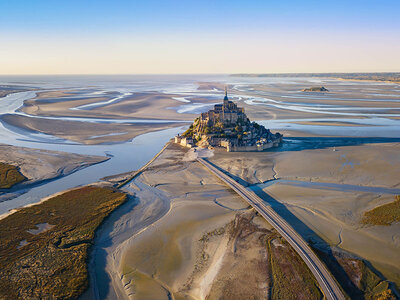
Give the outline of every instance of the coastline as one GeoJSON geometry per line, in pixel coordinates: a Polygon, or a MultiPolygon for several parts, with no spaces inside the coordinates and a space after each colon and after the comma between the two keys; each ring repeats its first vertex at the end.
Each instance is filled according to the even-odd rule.
{"type": "Polygon", "coordinates": [[[25,181],[19,183],[8,189],[0,189],[0,203],[7,206],[15,199],[34,189],[68,176],[89,167],[108,161],[111,157],[95,155],[85,155],[60,151],[47,150],[2,144],[0,144],[0,161],[17,166],[22,174],[26,177],[25,181]]]}
{"type": "MultiPolygon", "coordinates": [[[[30,203],[26,205],[12,209],[5,213],[1,214],[0,215],[0,220],[1,220],[10,215],[22,209],[36,205],[42,204],[44,202],[52,198],[62,194],[66,192],[78,189],[82,187],[83,186],[79,186],[61,191],[58,192],[43,198],[38,202],[30,203]]],[[[77,167],[67,174],[59,175],[59,176],[47,179],[43,179],[43,180],[32,183],[26,186],[27,190],[53,181],[69,175],[74,173],[87,167],[102,163],[106,161],[111,158],[107,158],[103,161],[99,161],[90,165],[80,166],[77,167]]],[[[9,191],[12,192],[21,191],[21,187],[19,190],[13,191],[9,191]]],[[[22,193],[17,195],[19,196],[24,194],[25,192],[22,193]]],[[[10,200],[4,200],[7,201],[12,201],[12,199],[8,199],[10,200]]],[[[25,186],[22,188],[25,189],[25,186]]]]}
{"type": "Polygon", "coordinates": [[[338,77],[339,78],[334,78],[336,79],[346,81],[350,81],[367,82],[381,82],[393,84],[399,84],[400,86],[400,80],[394,80],[396,81],[388,80],[381,80],[365,79],[349,79],[338,77]]]}
{"type": "Polygon", "coordinates": [[[228,76],[237,77],[256,77],[275,78],[279,77],[286,78],[317,78],[334,79],[347,81],[372,82],[382,82],[400,84],[400,78],[391,80],[383,79],[371,79],[355,78],[358,76],[383,76],[391,74],[397,74],[398,77],[400,77],[400,73],[396,72],[371,72],[363,73],[365,72],[356,73],[350,72],[348,73],[265,73],[267,74],[259,73],[253,73],[231,74],[228,76]],[[354,76],[354,78],[348,78],[342,77],[343,75],[354,76]]]}
{"type": "MultiPolygon", "coordinates": [[[[208,295],[218,295],[222,292],[215,284],[230,284],[230,277],[226,277],[229,272],[234,272],[235,276],[241,276],[249,262],[243,261],[242,271],[227,268],[236,260],[230,253],[231,249],[242,249],[238,246],[244,242],[247,250],[250,241],[229,237],[227,229],[235,218],[249,218],[252,210],[225,187],[193,161],[194,157],[188,154],[189,150],[168,142],[159,153],[146,164],[147,168],[135,178],[129,181],[123,189],[130,194],[129,199],[105,219],[96,230],[93,246],[88,250],[89,260],[88,264],[90,287],[79,299],[100,299],[114,295],[122,299],[134,292],[142,296],[150,293],[158,299],[173,297],[180,299],[179,295],[186,294],[194,298],[204,298],[208,295]],[[144,254],[151,256],[150,265],[141,263],[144,254]],[[164,265],[163,260],[177,259],[178,264],[164,265]],[[158,244],[164,235],[169,241],[154,248],[153,242],[158,244]],[[154,258],[146,249],[148,243],[157,254],[154,258]],[[206,260],[199,259],[204,251],[210,257],[206,260]],[[157,275],[152,280],[149,271],[154,269],[157,275]],[[140,282],[140,289],[136,286],[133,282],[140,282]],[[148,290],[152,285],[155,289],[148,290]]],[[[268,249],[263,247],[256,251],[263,254],[257,257],[267,264],[268,251],[274,254],[275,263],[283,264],[278,254],[284,242],[273,237],[268,244],[268,249]]],[[[271,228],[263,219],[257,219],[253,235],[271,228]]],[[[62,191],[29,206],[41,205],[48,200],[69,191],[62,191]]],[[[267,276],[260,271],[253,276],[267,276]]],[[[254,251],[244,257],[256,255],[254,251]]],[[[247,292],[256,292],[253,287],[247,292]]]]}
{"type": "Polygon", "coordinates": [[[386,279],[400,286],[398,252],[399,247],[398,232],[399,224],[395,223],[389,226],[365,226],[361,222],[364,212],[384,204],[393,202],[394,196],[399,190],[400,181],[397,175],[399,167],[398,154],[399,143],[374,144],[372,140],[365,145],[335,147],[334,144],[307,149],[296,149],[292,151],[272,152],[266,155],[256,153],[251,158],[239,153],[234,155],[215,151],[215,156],[208,159],[230,173],[242,183],[266,199],[276,209],[277,213],[287,220],[307,240],[311,240],[317,248],[327,252],[332,247],[351,253],[365,260],[386,279]]]}
{"type": "Polygon", "coordinates": [[[24,208],[1,220],[0,228],[3,243],[0,250],[3,254],[1,264],[1,274],[4,278],[0,285],[0,294],[4,297],[16,299],[41,298],[45,289],[48,295],[58,298],[76,299],[88,286],[87,259],[96,230],[112,211],[125,202],[126,194],[111,189],[92,186],[85,186],[55,195],[39,204],[24,208]],[[15,227],[13,232],[8,231],[10,227],[15,227]],[[72,206],[65,205],[67,200],[72,206]]]}
{"type": "MultiPolygon", "coordinates": [[[[399,166],[395,160],[398,146],[395,139],[373,138],[376,133],[390,137],[399,125],[391,117],[398,114],[398,88],[389,85],[330,82],[338,90],[330,96],[310,95],[306,100],[299,92],[299,87],[313,84],[306,79],[259,86],[249,83],[248,90],[235,90],[234,100],[243,103],[251,119],[263,120],[272,115],[276,122],[260,122],[268,128],[283,126],[289,137],[278,151],[269,151],[242,157],[240,153],[231,154],[231,160],[221,159],[224,153],[214,152],[214,159],[243,183],[274,197],[274,203],[291,222],[298,222],[305,236],[317,240],[317,246],[335,246],[357,253],[392,280],[393,276],[391,257],[398,244],[397,225],[383,228],[375,227],[362,228],[357,222],[364,211],[392,201],[385,193],[397,191],[398,183],[393,168],[399,166]],[[370,252],[371,236],[380,236],[375,242],[382,246],[381,253],[370,252]],[[349,138],[341,138],[344,133],[349,133],[349,138]],[[327,242],[318,244],[320,237],[327,242]],[[386,247],[391,237],[394,242],[386,247]],[[361,138],[357,135],[364,135],[370,138],[361,138]],[[359,251],[361,243],[365,250],[359,251]],[[363,232],[355,235],[354,230],[363,232]],[[388,254],[382,260],[382,253],[388,254]]],[[[106,133],[93,128],[88,131],[88,136],[108,140],[100,145],[85,147],[62,141],[61,148],[71,152],[81,147],[81,153],[104,153],[115,158],[103,168],[95,167],[93,172],[101,171],[104,175],[91,181],[110,179],[109,185],[118,185],[118,178],[110,174],[126,174],[124,188],[132,197],[102,225],[103,231],[96,236],[93,258],[98,275],[99,294],[116,293],[127,296],[136,289],[134,282],[141,282],[138,292],[147,293],[150,285],[167,297],[179,293],[186,293],[200,297],[208,294],[217,295],[216,285],[227,283],[220,272],[227,272],[225,261],[229,256],[229,247],[215,248],[217,244],[226,245],[229,235],[214,233],[230,226],[231,215],[248,213],[248,209],[234,200],[216,183],[210,180],[193,165],[167,150],[156,157],[152,155],[164,145],[165,134],[149,134],[134,140],[132,145],[125,143],[120,146],[109,147],[113,139],[119,139],[123,130],[114,126],[106,133]],[[148,265],[143,265],[137,253],[145,249],[154,249],[154,256],[150,250],[148,265]],[[203,284],[198,274],[190,273],[197,263],[205,267],[203,275],[209,274],[203,284]],[[201,247],[206,247],[210,260],[195,260],[201,247]],[[169,261],[182,258],[180,265],[163,266],[163,261],[169,261]],[[208,218],[203,211],[204,207],[222,215],[208,218]],[[191,224],[180,218],[180,214],[191,215],[196,224],[191,224]],[[143,155],[135,144],[146,144],[143,150],[151,155],[143,155]],[[165,255],[160,249],[172,254],[159,261],[159,255],[165,255]],[[198,243],[205,236],[210,238],[211,243],[198,243]],[[218,228],[207,227],[207,222],[222,225],[218,228]],[[152,165],[145,170],[141,170],[145,164],[143,158],[152,165]],[[187,246],[191,238],[196,247],[187,246]],[[189,277],[194,279],[192,283],[184,282],[189,277]],[[140,232],[131,237],[137,228],[140,232]],[[170,271],[177,276],[171,279],[170,271]],[[166,241],[161,247],[159,241],[166,241]],[[149,248],[145,245],[156,245],[149,248]]],[[[117,100],[106,107],[94,106],[93,115],[98,109],[100,120],[111,111],[117,112],[112,116],[121,121],[120,115],[130,104],[117,100]]],[[[47,97],[49,111],[59,109],[60,126],[67,122],[61,119],[66,106],[52,97],[61,95],[60,102],[68,102],[68,95],[55,93],[47,97]]],[[[181,95],[179,110],[192,109],[188,103],[203,100],[181,95]]],[[[39,136],[32,134],[27,141],[22,138],[22,144],[29,145],[29,140],[53,143],[45,135],[39,136]]],[[[76,178],[86,179],[90,172],[74,170],[76,178]]],[[[158,113],[166,110],[172,102],[164,99],[158,113]]],[[[136,116],[150,114],[153,107],[145,107],[145,113],[135,112],[136,116]]],[[[220,89],[214,84],[203,88],[219,93],[220,89]]],[[[195,110],[189,110],[191,114],[176,114],[185,118],[193,115],[195,110]]],[[[280,250],[283,244],[279,240],[274,243],[280,250]]],[[[54,149],[59,140],[48,147],[54,149]]],[[[141,106],[136,103],[132,106],[139,110],[141,106]]],[[[83,90],[77,96],[87,96],[83,90]]],[[[97,98],[85,102],[106,100],[97,98]]],[[[18,144],[22,134],[14,139],[18,144]]],[[[46,180],[39,185],[46,187],[46,180]]],[[[60,179],[60,186],[66,183],[60,179]]],[[[54,188],[50,183],[48,189],[54,188]]]]}
{"type": "MultiPolygon", "coordinates": [[[[98,164],[105,162],[110,159],[112,158],[110,157],[104,157],[104,160],[99,161],[91,163],[84,162],[84,163],[73,168],[67,172],[63,172],[56,176],[49,178],[37,180],[30,182],[22,182],[17,184],[11,188],[7,189],[0,189],[0,192],[6,194],[18,192],[18,195],[21,195],[27,191],[28,191],[33,188],[53,181],[69,175],[86,168],[98,164]]],[[[11,201],[9,200],[2,200],[0,202],[7,201],[11,201]]],[[[0,217],[1,219],[1,214],[0,217]]]]}

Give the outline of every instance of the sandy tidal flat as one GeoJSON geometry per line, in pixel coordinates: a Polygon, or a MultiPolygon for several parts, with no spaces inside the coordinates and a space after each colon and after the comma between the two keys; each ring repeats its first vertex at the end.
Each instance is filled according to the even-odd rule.
{"type": "Polygon", "coordinates": [[[110,102],[106,105],[100,103],[105,103],[111,101],[119,96],[119,94],[107,93],[94,97],[89,95],[77,93],[74,99],[70,94],[60,91],[56,94],[49,92],[44,92],[39,94],[36,98],[26,101],[24,107],[20,110],[25,113],[38,116],[57,116],[80,117],[101,117],[118,119],[125,118],[148,119],[192,120],[192,115],[188,114],[178,114],[174,108],[182,104],[182,102],[175,100],[174,97],[179,97],[179,94],[167,94],[155,92],[142,92],[130,93],[115,102],[110,102]]]}
{"type": "Polygon", "coordinates": [[[400,225],[396,223],[389,226],[368,226],[360,223],[364,212],[395,200],[394,195],[400,193],[400,160],[398,143],[390,143],[376,144],[372,143],[358,146],[338,147],[323,147],[319,149],[275,152],[252,153],[251,158],[247,159],[248,155],[241,153],[217,153],[211,158],[212,162],[236,176],[273,206],[306,240],[310,240],[323,249],[332,247],[344,250],[368,261],[387,279],[400,285],[400,225]]]}
{"type": "Polygon", "coordinates": [[[19,167],[20,172],[28,179],[7,191],[2,191],[2,196],[0,193],[0,199],[7,200],[10,196],[12,199],[12,194],[30,185],[52,179],[57,177],[64,176],[83,168],[98,163],[102,162],[108,159],[108,157],[79,155],[79,154],[61,152],[36,149],[0,144],[0,161],[19,167]]]}
{"type": "Polygon", "coordinates": [[[146,133],[165,129],[182,125],[182,123],[176,123],[172,122],[160,124],[150,123],[120,124],[94,123],[77,121],[55,120],[51,120],[39,118],[32,118],[24,116],[8,114],[10,115],[3,115],[1,119],[10,125],[27,130],[30,132],[36,132],[43,133],[64,139],[88,145],[92,145],[106,143],[117,143],[131,140],[137,136],[146,133]]]}
{"type": "MultiPolygon", "coordinates": [[[[139,206],[127,213],[117,221],[106,224],[100,237],[96,252],[107,252],[105,269],[111,278],[111,288],[100,290],[100,297],[114,299],[197,299],[218,298],[224,295],[246,299],[253,297],[261,299],[268,298],[272,284],[268,261],[267,240],[276,236],[276,232],[261,218],[255,214],[239,196],[230,190],[197,162],[190,159],[193,155],[179,146],[172,144],[148,169],[133,181],[127,189],[138,198],[139,206]],[[106,239],[107,235],[112,237],[113,243],[101,245],[101,241],[106,239]],[[155,209],[155,203],[165,203],[168,209],[155,209]],[[140,206],[143,201],[151,205],[140,206]],[[148,218],[153,219],[151,223],[146,222],[148,218]],[[141,222],[145,226],[138,226],[141,222]]],[[[302,293],[312,300],[315,296],[313,288],[302,283],[302,293]]],[[[97,276],[97,286],[104,286],[107,282],[101,282],[101,276],[97,276]]],[[[309,271],[302,264],[299,269],[309,271]]]]}

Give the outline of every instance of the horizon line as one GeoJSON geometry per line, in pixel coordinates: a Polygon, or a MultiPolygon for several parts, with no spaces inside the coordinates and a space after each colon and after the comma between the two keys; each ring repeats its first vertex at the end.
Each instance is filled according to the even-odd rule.
{"type": "Polygon", "coordinates": [[[78,76],[82,75],[91,76],[105,76],[118,75],[122,76],[137,75],[143,76],[166,75],[277,75],[300,74],[383,74],[400,73],[400,71],[362,71],[340,72],[336,71],[334,72],[249,72],[227,73],[209,73],[205,72],[191,73],[42,73],[30,73],[8,74],[0,74],[0,76],[78,76]]]}

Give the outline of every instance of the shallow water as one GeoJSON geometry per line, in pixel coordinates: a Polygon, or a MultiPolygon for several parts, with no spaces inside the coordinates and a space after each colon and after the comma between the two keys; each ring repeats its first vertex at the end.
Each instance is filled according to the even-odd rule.
{"type": "MultiPolygon", "coordinates": [[[[396,105],[400,98],[400,90],[397,85],[384,83],[356,82],[347,82],[329,79],[301,78],[241,78],[205,75],[201,76],[42,76],[0,77],[0,84],[5,83],[44,89],[69,89],[73,94],[67,97],[46,99],[46,101],[67,101],[79,99],[99,97],[105,98],[96,103],[78,106],[72,109],[94,112],[97,108],[115,104],[133,93],[142,92],[157,92],[171,94],[178,104],[173,108],[179,113],[191,113],[195,117],[212,106],[211,102],[219,102],[224,92],[213,89],[209,91],[198,91],[196,81],[214,81],[235,85],[236,91],[231,91],[229,97],[235,101],[256,107],[262,105],[288,112],[298,113],[298,117],[285,120],[267,120],[268,115],[265,120],[259,122],[274,130],[291,130],[305,132],[305,138],[285,138],[284,145],[277,151],[290,151],[378,142],[399,141],[391,138],[400,138],[400,120],[390,118],[399,115],[395,110],[400,108],[389,109],[386,102],[396,105]],[[301,89],[315,84],[332,86],[338,93],[324,94],[305,94],[300,92],[301,89]],[[362,107],[364,102],[379,101],[378,108],[362,107]],[[307,133],[332,136],[323,138],[307,137],[307,133]],[[303,112],[314,114],[312,118],[301,117],[303,112]],[[357,103],[357,107],[342,104],[347,101],[357,103]],[[342,123],[325,125],[319,123],[328,121],[342,123]],[[271,88],[267,91],[257,90],[257,86],[271,88]],[[345,96],[354,92],[354,98],[345,96]],[[341,101],[341,104],[330,104],[334,101],[341,101]],[[330,118],[321,118],[321,114],[330,116],[330,118]],[[358,126],[346,126],[347,122],[358,126]],[[306,98],[314,102],[305,102],[306,98]],[[339,95],[343,90],[346,95],[339,95]],[[305,121],[309,124],[298,124],[305,121]]],[[[141,135],[128,142],[108,145],[84,145],[41,133],[31,132],[3,123],[0,118],[0,142],[12,145],[93,155],[106,155],[112,158],[107,161],[78,171],[72,174],[29,189],[26,193],[12,200],[0,203],[0,215],[14,208],[37,202],[42,198],[67,189],[94,182],[105,176],[131,171],[139,168],[154,156],[172,136],[183,130],[184,123],[178,127],[141,135]]],[[[98,118],[74,118],[66,116],[52,117],[31,116],[18,111],[24,100],[35,97],[35,92],[29,91],[11,95],[0,99],[0,114],[18,114],[30,118],[39,118],[97,123],[136,123],[177,122],[173,120],[153,120],[98,118]]],[[[275,183],[319,189],[359,192],[398,194],[400,190],[377,187],[364,187],[349,185],[281,180],[277,180],[258,185],[261,189],[275,183]]],[[[103,263],[105,252],[96,251],[94,267],[90,266],[92,277],[107,278],[107,280],[98,280],[99,287],[93,284],[94,288],[109,291],[108,276],[103,263]]],[[[114,221],[128,211],[133,212],[135,203],[131,202],[109,221],[114,221]]],[[[135,228],[132,227],[113,241],[120,242],[131,236],[135,228]]],[[[108,235],[103,235],[102,239],[96,241],[98,248],[109,246],[108,235]]],[[[215,194],[202,195],[215,198],[215,194]]],[[[102,136],[96,133],[93,137],[102,136]]]]}
{"type": "MultiPolygon", "coordinates": [[[[0,76],[0,84],[10,84],[44,90],[69,90],[72,94],[66,97],[45,99],[44,101],[68,101],[76,99],[99,97],[106,98],[94,103],[79,106],[74,109],[95,111],[96,108],[114,104],[135,93],[145,92],[173,94],[173,99],[177,100],[177,106],[170,108],[180,113],[193,114],[193,119],[200,113],[206,111],[223,96],[223,92],[215,89],[197,91],[197,82],[216,82],[230,84],[236,88],[229,95],[232,100],[254,106],[265,105],[288,111],[314,113],[316,118],[297,118],[285,120],[266,120],[258,122],[273,130],[291,130],[320,135],[335,136],[347,136],[373,138],[400,138],[400,120],[391,118],[400,116],[399,107],[388,108],[384,102],[397,103],[400,98],[399,85],[387,83],[355,82],[318,78],[257,78],[231,77],[222,75],[142,76],[127,75],[123,76],[0,76]],[[321,94],[301,93],[300,89],[314,84],[331,86],[336,92],[321,94]],[[362,102],[377,101],[381,103],[378,108],[363,107],[362,102]],[[340,122],[344,124],[312,124],[312,122],[328,121],[340,122]],[[344,105],[342,100],[358,102],[357,107],[344,105]],[[325,104],[326,100],[332,101],[341,100],[340,104],[325,104]],[[321,114],[333,116],[328,119],[320,118],[321,114]],[[356,124],[360,126],[346,126],[346,123],[356,124]],[[305,102],[304,99],[311,99],[315,102],[305,102]],[[298,124],[298,122],[311,122],[307,124],[298,124]],[[288,102],[288,98],[298,101],[288,102]],[[344,90],[346,94],[337,94],[344,90]]],[[[106,155],[112,158],[108,161],[79,171],[70,175],[33,188],[26,193],[10,201],[0,203],[0,214],[10,209],[38,201],[43,197],[66,189],[96,181],[103,177],[136,169],[144,164],[161,149],[166,142],[177,133],[183,130],[181,126],[174,128],[142,135],[130,141],[111,145],[83,145],[42,133],[27,131],[0,121],[0,142],[12,145],[93,155],[106,155]]],[[[125,119],[72,117],[64,116],[32,116],[19,111],[24,101],[36,97],[36,91],[27,91],[9,95],[0,99],[0,115],[13,114],[31,118],[99,123],[118,123],[120,124],[181,122],[174,120],[125,119]]],[[[297,141],[289,139],[287,145],[296,145],[297,141]]]]}
{"type": "Polygon", "coordinates": [[[365,186],[333,183],[317,182],[305,181],[295,180],[279,179],[271,180],[267,182],[254,185],[257,188],[265,188],[275,184],[287,185],[301,187],[326,190],[346,192],[360,192],[381,194],[385,194],[396,195],[400,194],[400,188],[389,188],[383,187],[365,186]]]}
{"type": "Polygon", "coordinates": [[[50,150],[56,150],[91,155],[107,155],[111,157],[108,161],[88,167],[69,175],[30,189],[28,192],[10,201],[0,202],[0,214],[6,213],[9,210],[18,207],[24,206],[31,203],[39,202],[41,198],[45,197],[63,190],[92,183],[106,176],[127,172],[138,169],[155,155],[171,137],[182,131],[181,127],[169,129],[145,134],[137,137],[130,142],[110,145],[97,145],[89,146],[77,144],[59,144],[27,142],[23,141],[16,144],[50,150]]]}

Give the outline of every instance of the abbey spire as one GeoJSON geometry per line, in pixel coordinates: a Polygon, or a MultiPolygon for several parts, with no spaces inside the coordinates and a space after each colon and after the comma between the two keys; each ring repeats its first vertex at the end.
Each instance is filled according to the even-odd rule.
{"type": "Polygon", "coordinates": [[[225,86],[225,94],[224,101],[227,101],[228,100],[227,91],[227,86],[225,86]]]}
{"type": "Polygon", "coordinates": [[[273,147],[278,147],[282,140],[282,135],[278,133],[273,134],[263,126],[250,121],[246,115],[243,107],[238,107],[236,103],[228,99],[227,90],[225,86],[225,96],[222,104],[215,104],[213,109],[203,113],[199,117],[195,119],[194,123],[181,135],[175,136],[175,142],[187,147],[199,146],[204,148],[209,147],[225,148],[227,152],[236,151],[261,151],[273,147]]]}

